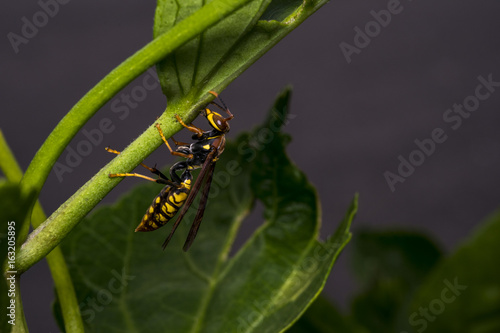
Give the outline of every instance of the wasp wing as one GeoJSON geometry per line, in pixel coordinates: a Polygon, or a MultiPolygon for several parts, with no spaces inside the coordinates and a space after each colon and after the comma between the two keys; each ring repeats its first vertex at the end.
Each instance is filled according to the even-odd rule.
{"type": "Polygon", "coordinates": [[[197,234],[200,225],[202,221],[206,205],[214,171],[215,167],[215,162],[213,162],[207,167],[208,169],[205,184],[203,189],[199,207],[193,223],[191,227],[187,238],[183,247],[183,250],[186,251],[190,248],[197,234]]]}
{"type": "Polygon", "coordinates": [[[194,200],[195,197],[201,186],[203,180],[209,169],[208,167],[213,163],[213,160],[216,155],[217,149],[214,149],[207,157],[203,165],[200,173],[195,183],[182,208],[176,221],[173,226],[171,231],[169,235],[164,242],[162,246],[164,250],[172,238],[172,237],[176,229],[189,208],[194,200]]]}

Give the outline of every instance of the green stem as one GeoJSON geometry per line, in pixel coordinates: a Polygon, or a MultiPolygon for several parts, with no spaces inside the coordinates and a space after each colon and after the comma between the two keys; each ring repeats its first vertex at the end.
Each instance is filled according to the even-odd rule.
{"type": "MultiPolygon", "coordinates": [[[[84,333],[84,327],[75,291],[68,268],[65,261],[61,248],[57,245],[46,257],[47,263],[49,267],[60,304],[66,332],[84,333]]],[[[40,213],[34,208],[33,215],[33,224],[37,223],[38,225],[47,219],[40,205],[37,203],[40,209],[40,213]]]]}
{"type": "Polygon", "coordinates": [[[16,313],[15,324],[12,328],[11,333],[28,333],[28,329],[24,314],[24,310],[23,308],[20,290],[20,275],[16,275],[15,299],[16,309],[16,313]]]}
{"type": "Polygon", "coordinates": [[[59,246],[47,255],[46,259],[51,272],[52,277],[59,301],[64,322],[65,330],[67,332],[84,333],[84,327],[73,283],[61,249],[59,246]]]}
{"type": "MultiPolygon", "coordinates": [[[[83,322],[80,313],[77,299],[71,278],[61,250],[58,246],[53,251],[48,254],[46,259],[54,282],[55,287],[61,306],[66,332],[73,332],[77,333],[84,332],[83,322]]],[[[22,171],[18,163],[8,145],[0,129],[0,168],[9,181],[17,183],[22,179],[22,171]]],[[[36,201],[33,211],[32,222],[35,228],[47,219],[39,201],[36,201]]],[[[19,287],[19,278],[17,278],[16,285],[17,290],[16,295],[16,307],[21,310],[16,314],[20,324],[25,323],[24,314],[22,310],[22,305],[19,287]]],[[[28,331],[24,324],[19,326],[19,332],[28,331]]]]}
{"type": "MultiPolygon", "coordinates": [[[[38,195],[50,171],[57,159],[71,140],[82,127],[99,109],[125,86],[142,73],[179,47],[195,37],[237,9],[249,2],[251,0],[214,0],[152,41],[125,61],[112,71],[83,97],[58,124],[43,144],[31,162],[21,182],[23,190],[27,192],[34,189],[38,195]]],[[[27,237],[28,228],[21,230],[19,236],[21,241],[27,237]]]]}

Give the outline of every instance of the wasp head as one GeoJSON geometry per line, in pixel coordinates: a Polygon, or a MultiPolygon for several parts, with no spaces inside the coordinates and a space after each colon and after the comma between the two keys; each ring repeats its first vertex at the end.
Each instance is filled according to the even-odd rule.
{"type": "Polygon", "coordinates": [[[225,118],[218,113],[211,110],[207,108],[205,111],[205,115],[211,126],[215,129],[220,132],[225,133],[229,132],[230,129],[229,122],[232,118],[232,117],[225,118]]]}

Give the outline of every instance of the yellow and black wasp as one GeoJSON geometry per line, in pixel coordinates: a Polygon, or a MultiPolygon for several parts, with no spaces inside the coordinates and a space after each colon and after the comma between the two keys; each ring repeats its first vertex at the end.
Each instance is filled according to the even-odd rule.
{"type": "MultiPolygon", "coordinates": [[[[175,231],[203,185],[202,195],[200,199],[199,207],[184,245],[183,250],[187,251],[194,241],[202,220],[207,201],[216,162],[223,151],[225,146],[225,135],[230,129],[229,122],[234,116],[219,97],[223,107],[214,102],[210,103],[225,111],[229,115],[226,118],[208,108],[202,111],[212,128],[208,131],[204,131],[192,124],[186,125],[177,114],[176,119],[186,128],[194,133],[192,137],[195,142],[191,144],[177,141],[172,138],[177,150],[171,148],[161,129],[160,124],[156,124],[159,133],[172,155],[187,158],[176,163],[170,168],[171,181],[155,168],[151,168],[142,163],[140,164],[157,175],[158,179],[134,173],[124,173],[110,174],[109,178],[135,176],[166,185],[148,209],[136,231],[152,231],[164,225],[181,209],[169,235],[163,243],[163,249],[167,246],[175,231]],[[191,190],[192,175],[191,171],[199,168],[202,168],[191,190]],[[184,170],[180,178],[176,172],[184,170]]],[[[107,148],[108,151],[119,154],[119,152],[107,148]]],[[[214,96],[218,97],[217,93],[211,92],[214,96]]]]}

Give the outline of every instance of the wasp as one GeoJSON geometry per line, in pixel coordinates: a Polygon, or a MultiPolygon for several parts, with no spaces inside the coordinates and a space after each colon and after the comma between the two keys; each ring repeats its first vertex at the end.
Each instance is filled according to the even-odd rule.
{"type": "Polygon", "coordinates": [[[226,141],[224,136],[230,131],[229,121],[235,117],[216,92],[209,92],[220,99],[222,106],[214,102],[211,103],[227,113],[229,117],[224,117],[218,113],[207,108],[202,111],[202,115],[207,119],[212,129],[206,132],[192,124],[186,125],[178,115],[175,116],[179,123],[190,131],[194,133],[192,137],[195,142],[190,144],[177,141],[172,137],[172,140],[176,146],[176,150],[172,149],[165,138],[158,124],[157,127],[163,140],[167,146],[171,154],[177,156],[184,157],[187,159],[176,163],[170,168],[170,173],[174,174],[179,170],[192,170],[202,168],[192,190],[186,200],[186,202],[172,228],[171,232],[162,245],[164,249],[167,246],[175,231],[203,185],[202,195],[200,201],[197,213],[192,224],[187,238],[183,248],[186,252],[194,241],[202,220],[207,201],[216,162],[224,150],[226,141]]]}
{"type": "MultiPolygon", "coordinates": [[[[227,113],[229,117],[224,117],[218,113],[207,108],[202,111],[202,115],[207,119],[212,129],[208,131],[204,131],[192,124],[186,125],[178,115],[174,115],[179,123],[193,133],[192,139],[196,141],[191,144],[177,141],[172,137],[176,150],[171,148],[161,129],[160,124],[155,124],[158,132],[172,155],[185,158],[185,160],[177,162],[169,170],[172,181],[155,168],[151,168],[142,163],[140,164],[159,177],[157,179],[134,173],[124,173],[110,174],[109,178],[135,176],[166,185],[148,209],[136,231],[152,231],[166,224],[180,210],[178,217],[162,246],[164,250],[200,190],[203,187],[198,209],[183,248],[185,252],[190,248],[195,238],[203,218],[216,162],[224,150],[225,144],[225,134],[229,132],[229,122],[234,116],[219,97],[222,106],[215,102],[210,102],[227,113]],[[194,184],[191,189],[192,176],[191,171],[202,168],[194,184]],[[184,170],[180,178],[176,172],[184,170]]],[[[118,151],[107,148],[105,149],[110,152],[119,154],[118,151]]],[[[218,97],[217,93],[210,91],[214,96],[218,97]]]]}

